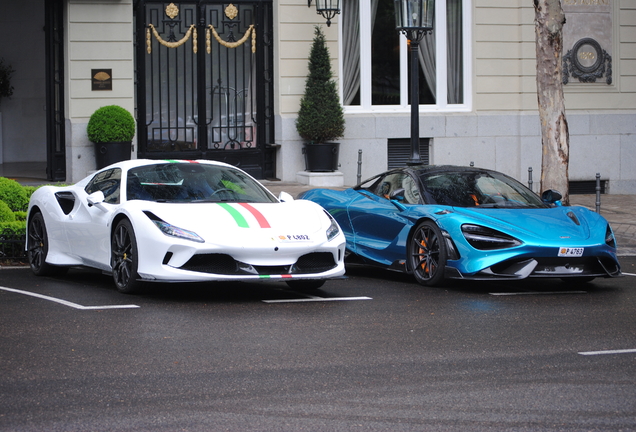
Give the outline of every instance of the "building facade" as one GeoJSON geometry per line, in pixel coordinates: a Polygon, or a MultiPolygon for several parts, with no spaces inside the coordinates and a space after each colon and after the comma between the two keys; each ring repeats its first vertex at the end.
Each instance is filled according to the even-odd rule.
{"type": "MultiPolygon", "coordinates": [[[[338,175],[345,186],[402,163],[410,133],[410,112],[407,40],[395,31],[392,0],[342,0],[342,10],[329,27],[305,0],[160,2],[149,0],[27,0],[6,3],[1,32],[6,42],[0,56],[13,67],[14,96],[0,100],[2,120],[0,163],[45,162],[49,179],[75,182],[95,169],[94,147],[85,134],[90,114],[103,105],[119,104],[133,113],[139,124],[131,157],[219,159],[240,166],[258,178],[305,181],[303,145],[294,125],[306,78],[309,52],[316,24],[325,32],[346,118],[345,136],[341,138],[338,175]]],[[[526,183],[530,167],[538,191],[542,149],[536,90],[534,11],[532,0],[437,0],[435,30],[420,43],[420,140],[423,159],[432,164],[467,164],[500,170],[526,183]]],[[[564,88],[570,136],[570,180],[575,183],[593,181],[599,172],[606,192],[636,194],[636,34],[636,3],[630,0],[562,0],[567,21],[564,30],[564,88]]]]}

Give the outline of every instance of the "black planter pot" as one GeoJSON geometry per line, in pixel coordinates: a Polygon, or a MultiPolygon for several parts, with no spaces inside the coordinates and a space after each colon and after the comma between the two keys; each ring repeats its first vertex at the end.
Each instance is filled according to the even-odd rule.
{"type": "Polygon", "coordinates": [[[305,159],[306,171],[315,172],[330,172],[337,171],[338,167],[339,147],[339,143],[304,143],[303,152],[305,159]]]}
{"type": "Polygon", "coordinates": [[[131,159],[132,141],[125,141],[123,142],[109,142],[95,143],[96,168],[100,169],[117,162],[131,159]]]}

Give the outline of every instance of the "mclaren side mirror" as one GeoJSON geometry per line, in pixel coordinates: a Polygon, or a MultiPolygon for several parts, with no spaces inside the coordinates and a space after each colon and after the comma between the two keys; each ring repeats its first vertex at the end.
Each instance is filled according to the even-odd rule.
{"type": "Polygon", "coordinates": [[[400,188],[395,190],[390,194],[390,199],[393,200],[400,201],[404,201],[405,195],[405,190],[404,188],[400,188]]]}
{"type": "Polygon", "coordinates": [[[561,193],[557,191],[552,189],[548,189],[542,193],[541,198],[544,202],[551,204],[560,205],[560,200],[562,199],[562,195],[561,193]]]}

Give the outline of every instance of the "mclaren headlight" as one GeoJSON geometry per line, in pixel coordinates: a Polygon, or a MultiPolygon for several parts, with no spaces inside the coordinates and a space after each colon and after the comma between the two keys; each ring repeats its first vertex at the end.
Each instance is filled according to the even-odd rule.
{"type": "Polygon", "coordinates": [[[510,248],[518,246],[522,244],[522,242],[515,238],[499,231],[489,228],[477,225],[469,224],[464,224],[461,228],[464,236],[470,245],[479,250],[493,250],[510,248]]]}
{"type": "Polygon", "coordinates": [[[326,215],[329,217],[330,222],[331,222],[329,227],[326,231],[327,240],[330,241],[334,238],[340,233],[340,229],[337,223],[330,213],[325,210],[324,210],[326,215]]]}
{"type": "Polygon", "coordinates": [[[153,222],[159,229],[165,235],[195,242],[204,243],[204,239],[194,232],[175,226],[164,221],[162,219],[150,212],[144,212],[153,222]]]}
{"type": "Polygon", "coordinates": [[[608,224],[606,229],[605,240],[606,244],[612,248],[616,248],[616,244],[615,237],[611,228],[609,224],[608,224]]]}

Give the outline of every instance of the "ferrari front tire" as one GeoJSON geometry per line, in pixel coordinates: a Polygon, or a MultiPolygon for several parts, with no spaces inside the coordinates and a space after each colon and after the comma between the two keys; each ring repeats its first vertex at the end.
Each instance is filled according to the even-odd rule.
{"type": "Polygon", "coordinates": [[[446,245],[441,231],[437,225],[431,221],[424,221],[417,226],[409,242],[407,251],[409,263],[409,267],[418,283],[425,286],[432,286],[439,285],[443,281],[447,257],[446,245]]]}
{"type": "Polygon", "coordinates": [[[29,220],[27,244],[27,257],[33,273],[38,276],[57,275],[65,272],[68,268],[54,266],[46,263],[49,247],[49,242],[45,222],[42,213],[36,212],[29,220]]]}
{"type": "Polygon", "coordinates": [[[123,218],[116,226],[111,239],[111,262],[112,274],[117,290],[122,293],[131,294],[141,292],[142,284],[139,280],[139,276],[137,272],[139,259],[136,239],[133,228],[129,220],[123,218]]]}

